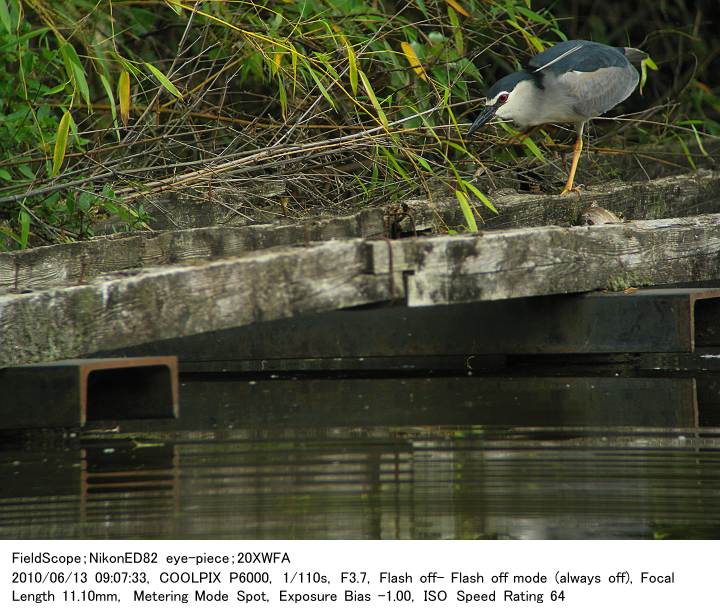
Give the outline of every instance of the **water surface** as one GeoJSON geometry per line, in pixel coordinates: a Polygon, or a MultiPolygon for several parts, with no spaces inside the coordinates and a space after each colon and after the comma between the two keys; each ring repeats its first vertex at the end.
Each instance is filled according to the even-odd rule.
{"type": "Polygon", "coordinates": [[[445,377],[368,379],[185,379],[182,388],[181,420],[90,423],[84,431],[27,433],[1,437],[0,462],[4,480],[0,496],[0,538],[416,538],[708,538],[720,535],[720,430],[699,421],[695,379],[445,377]]]}

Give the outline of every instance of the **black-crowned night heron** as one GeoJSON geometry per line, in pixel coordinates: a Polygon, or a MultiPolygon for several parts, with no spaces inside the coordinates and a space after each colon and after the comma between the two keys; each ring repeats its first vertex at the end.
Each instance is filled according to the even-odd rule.
{"type": "Polygon", "coordinates": [[[574,123],[577,135],[570,172],[562,195],[572,192],[575,173],[583,145],[582,135],[586,121],[608,111],[631,95],[639,82],[639,73],[633,66],[648,55],[634,48],[614,47],[583,40],[573,40],[560,43],[530,59],[525,69],[505,76],[493,85],[487,93],[486,106],[468,130],[468,137],[495,116],[512,122],[524,130],[544,124],[559,123],[574,123]]]}

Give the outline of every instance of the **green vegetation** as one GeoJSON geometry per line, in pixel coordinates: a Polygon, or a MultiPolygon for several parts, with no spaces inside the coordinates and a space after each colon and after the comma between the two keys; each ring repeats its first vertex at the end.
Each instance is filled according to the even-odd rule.
{"type": "Polygon", "coordinates": [[[591,147],[609,155],[632,147],[676,145],[686,166],[698,166],[697,156],[709,157],[705,140],[720,132],[720,95],[709,67],[720,51],[710,25],[718,10],[714,3],[648,0],[604,9],[590,18],[566,19],[576,9],[591,10],[592,0],[541,2],[533,0],[413,0],[404,4],[380,0],[221,0],[198,2],[191,0],[0,0],[0,250],[90,237],[99,221],[108,220],[116,228],[141,228],[150,222],[145,207],[165,191],[186,192],[214,199],[229,193],[229,207],[249,199],[265,179],[283,178],[286,190],[276,198],[260,196],[260,208],[291,217],[353,209],[415,195],[455,194],[470,229],[491,204],[486,191],[503,185],[552,189],[561,172],[560,154],[571,140],[570,133],[548,131],[520,146],[512,145],[514,130],[502,125],[465,142],[464,131],[488,82],[566,35],[646,48],[661,69],[649,75],[643,97],[636,96],[625,111],[643,112],[627,122],[600,122],[591,147]]]}

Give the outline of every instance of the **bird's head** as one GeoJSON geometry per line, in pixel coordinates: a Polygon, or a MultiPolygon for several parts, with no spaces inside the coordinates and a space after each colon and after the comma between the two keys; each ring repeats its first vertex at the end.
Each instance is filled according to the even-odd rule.
{"type": "Polygon", "coordinates": [[[508,120],[513,120],[514,110],[523,105],[523,101],[527,97],[527,88],[536,88],[535,79],[532,75],[524,71],[519,71],[502,78],[489,89],[485,102],[485,107],[480,113],[471,126],[467,134],[468,137],[496,116],[508,120]]]}

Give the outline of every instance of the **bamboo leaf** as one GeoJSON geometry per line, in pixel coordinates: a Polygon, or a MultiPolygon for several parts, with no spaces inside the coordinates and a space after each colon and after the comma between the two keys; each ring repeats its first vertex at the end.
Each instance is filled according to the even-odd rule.
{"type": "Polygon", "coordinates": [[[516,9],[518,12],[524,15],[531,21],[542,24],[547,26],[551,26],[553,25],[551,21],[538,13],[533,11],[528,7],[528,8],[521,6],[517,6],[516,9]]]}
{"type": "Polygon", "coordinates": [[[103,74],[99,74],[99,78],[109,100],[113,122],[115,128],[118,141],[120,141],[120,135],[118,130],[117,113],[117,109],[112,90],[110,84],[107,79],[103,74]]]}
{"type": "Polygon", "coordinates": [[[649,56],[645,58],[644,58],[643,62],[652,70],[656,71],[660,69],[659,68],[653,60],[649,56]]]}
{"type": "Polygon", "coordinates": [[[652,70],[657,71],[658,67],[654,61],[648,56],[641,61],[641,76],[639,86],[639,91],[642,96],[644,86],[647,80],[647,72],[648,68],[652,70]]]}
{"type": "Polygon", "coordinates": [[[340,78],[328,54],[317,52],[313,52],[313,55],[320,61],[323,71],[324,71],[331,76],[336,80],[340,78]]]}
{"type": "Polygon", "coordinates": [[[49,31],[49,28],[44,27],[37,29],[25,34],[12,39],[11,41],[1,46],[0,47],[0,54],[12,48],[14,48],[20,43],[30,40],[34,38],[42,35],[49,31]]]}
{"type": "Polygon", "coordinates": [[[687,145],[684,140],[677,136],[676,138],[681,148],[686,156],[687,160],[693,171],[697,171],[697,167],[687,145]]]}
{"type": "Polygon", "coordinates": [[[516,139],[536,158],[541,162],[545,162],[545,158],[542,152],[532,138],[517,131],[501,120],[499,123],[502,128],[515,139],[516,139]]]}
{"type": "Polygon", "coordinates": [[[378,115],[378,118],[387,131],[389,129],[389,123],[385,114],[377,98],[367,77],[363,71],[359,71],[359,76],[370,100],[378,115]]]}
{"type": "Polygon", "coordinates": [[[131,106],[129,71],[122,71],[119,78],[118,85],[118,98],[119,102],[121,119],[124,125],[128,125],[131,106]]]}
{"type": "Polygon", "coordinates": [[[297,84],[297,74],[298,58],[299,54],[294,46],[295,45],[290,44],[291,58],[291,62],[293,77],[293,96],[295,96],[297,84]]]}
{"type": "Polygon", "coordinates": [[[531,137],[527,136],[522,140],[523,147],[526,147],[529,152],[532,153],[535,158],[542,162],[545,162],[545,158],[541,151],[537,145],[531,137]]]}
{"type": "Polygon", "coordinates": [[[279,97],[281,108],[281,113],[284,120],[288,119],[287,118],[288,107],[287,94],[285,90],[284,81],[280,76],[278,80],[279,93],[279,97]]]}
{"type": "Polygon", "coordinates": [[[89,109],[91,108],[90,93],[86,77],[84,68],[76,51],[72,45],[66,41],[60,48],[67,74],[70,79],[89,109]]]}
{"type": "Polygon", "coordinates": [[[348,57],[349,75],[351,89],[354,96],[357,96],[358,86],[358,75],[357,60],[353,49],[345,37],[342,37],[346,47],[348,57]]]}
{"type": "MultiPolygon", "coordinates": [[[[18,244],[21,244],[20,239],[9,227],[5,226],[0,226],[0,233],[13,240],[18,244]]],[[[0,250],[3,250],[2,245],[0,245],[0,250]]]]}
{"type": "Polygon", "coordinates": [[[421,63],[415,51],[409,42],[403,41],[401,45],[402,50],[408,61],[411,67],[422,80],[427,81],[427,76],[421,63]]]}
{"type": "Polygon", "coordinates": [[[102,85],[109,100],[110,105],[111,109],[111,113],[114,120],[116,120],[116,115],[117,111],[115,102],[111,87],[107,79],[104,75],[100,74],[99,77],[102,85]]]}
{"type": "Polygon", "coordinates": [[[71,82],[67,81],[65,82],[60,84],[50,89],[43,91],[43,95],[46,96],[50,96],[58,93],[64,90],[66,86],[71,82]]]}
{"type": "Polygon", "coordinates": [[[427,171],[431,173],[432,173],[432,168],[428,161],[423,157],[419,155],[415,155],[415,160],[427,171]]]}
{"type": "Polygon", "coordinates": [[[453,36],[456,50],[459,56],[464,56],[464,44],[462,32],[462,28],[459,21],[458,14],[452,7],[448,6],[447,13],[455,35],[453,36]]]}
{"type": "Polygon", "coordinates": [[[455,0],[446,0],[447,4],[451,7],[456,11],[466,17],[470,17],[470,13],[461,5],[455,0]]]}
{"type": "Polygon", "coordinates": [[[381,149],[385,155],[388,161],[391,165],[402,178],[408,183],[412,183],[411,179],[400,163],[392,153],[386,148],[381,146],[381,149]]]}
{"type": "Polygon", "coordinates": [[[164,88],[179,100],[183,100],[182,94],[180,92],[165,74],[156,67],[149,63],[145,62],[145,66],[150,70],[164,88]]]}
{"type": "Polygon", "coordinates": [[[498,213],[496,209],[488,198],[476,187],[470,183],[464,180],[461,180],[463,186],[469,190],[489,209],[496,214],[498,213]]]}
{"type": "Polygon", "coordinates": [[[20,234],[18,239],[21,249],[25,249],[28,245],[30,225],[30,216],[27,210],[23,207],[19,212],[19,216],[20,234]]]}
{"type": "Polygon", "coordinates": [[[9,11],[6,0],[0,0],[0,22],[5,28],[9,34],[12,34],[12,24],[9,11]]]}
{"type": "Polygon", "coordinates": [[[697,144],[702,154],[707,157],[711,158],[704,146],[702,142],[701,138],[694,124],[692,124],[691,127],[693,131],[697,144]]]}
{"type": "Polygon", "coordinates": [[[69,109],[63,115],[58,127],[54,148],[53,157],[53,163],[51,177],[56,176],[60,169],[64,160],[68,141],[68,138],[71,116],[69,109]]]}
{"type": "Polygon", "coordinates": [[[131,62],[127,60],[122,56],[115,52],[109,52],[110,57],[120,65],[123,69],[127,71],[133,76],[137,79],[143,72],[138,68],[131,62]]]}
{"type": "Polygon", "coordinates": [[[456,190],[455,193],[456,197],[466,221],[468,228],[471,232],[477,232],[478,230],[477,223],[473,214],[468,198],[463,192],[456,190]]]}
{"type": "Polygon", "coordinates": [[[449,141],[442,138],[441,143],[464,154],[468,156],[473,156],[466,148],[459,144],[452,141],[449,141]]]}
{"type": "Polygon", "coordinates": [[[303,62],[312,78],[315,83],[323,96],[328,102],[333,109],[335,109],[335,103],[316,72],[304,58],[303,62]]]}

